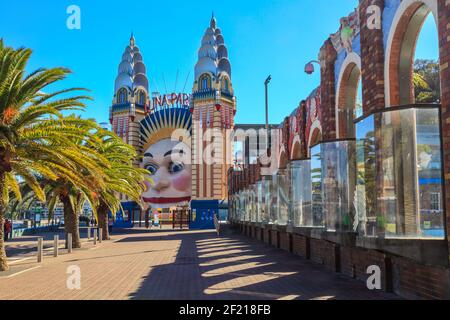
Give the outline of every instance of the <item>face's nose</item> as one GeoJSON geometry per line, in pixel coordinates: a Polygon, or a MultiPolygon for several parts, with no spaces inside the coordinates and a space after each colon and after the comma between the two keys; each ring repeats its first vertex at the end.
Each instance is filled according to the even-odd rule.
{"type": "Polygon", "coordinates": [[[151,188],[154,190],[159,193],[160,193],[169,187],[170,187],[170,183],[169,174],[165,168],[160,168],[157,172],[153,177],[154,182],[154,186],[151,188]]]}

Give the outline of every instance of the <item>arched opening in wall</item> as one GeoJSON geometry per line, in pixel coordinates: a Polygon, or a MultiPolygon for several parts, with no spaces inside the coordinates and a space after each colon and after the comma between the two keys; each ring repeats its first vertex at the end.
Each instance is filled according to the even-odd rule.
{"type": "Polygon", "coordinates": [[[292,147],[291,161],[292,160],[300,160],[302,158],[301,149],[301,143],[299,141],[295,141],[292,147]]]}
{"type": "Polygon", "coordinates": [[[285,151],[283,150],[282,149],[278,163],[278,169],[283,170],[285,170],[287,167],[289,160],[287,155],[285,151]]]}
{"type": "Polygon", "coordinates": [[[338,101],[337,99],[338,107],[338,112],[337,116],[339,129],[339,138],[343,139],[348,138],[355,138],[355,132],[354,119],[360,117],[362,114],[362,89],[361,72],[359,66],[355,63],[351,61],[345,68],[340,79],[339,84],[338,101]]]}
{"type": "Polygon", "coordinates": [[[368,226],[375,234],[384,233],[386,237],[443,238],[445,234],[444,229],[442,165],[442,153],[439,110],[440,92],[439,68],[438,57],[439,47],[436,24],[436,1],[428,0],[403,0],[394,18],[387,45],[385,73],[386,79],[386,103],[388,108],[374,117],[375,135],[379,152],[377,176],[382,177],[377,181],[376,212],[385,222],[384,227],[368,226]],[[435,107],[428,105],[426,109],[421,103],[436,104],[435,107]],[[397,109],[393,106],[403,106],[408,108],[397,109]]]}
{"type": "Polygon", "coordinates": [[[117,102],[118,104],[122,104],[128,102],[128,92],[126,88],[122,88],[118,91],[117,96],[117,102]]]}
{"type": "Polygon", "coordinates": [[[202,91],[207,91],[211,89],[211,76],[207,74],[204,74],[200,77],[199,82],[199,90],[202,91]]]}
{"type": "Polygon", "coordinates": [[[146,103],[146,95],[144,91],[143,90],[139,90],[137,94],[137,98],[136,103],[139,105],[144,106],[146,103]]]}
{"type": "Polygon", "coordinates": [[[225,75],[222,79],[221,84],[221,88],[223,92],[228,93],[230,92],[230,82],[229,80],[225,75]]]}
{"type": "Polygon", "coordinates": [[[439,63],[438,59],[439,51],[438,33],[435,18],[430,7],[421,1],[411,1],[411,5],[405,9],[402,15],[393,27],[393,31],[388,44],[388,53],[387,60],[389,71],[387,75],[389,80],[387,96],[390,107],[391,106],[405,105],[417,103],[438,103],[440,99],[439,63]]]}
{"type": "Polygon", "coordinates": [[[433,15],[430,13],[425,20],[422,28],[419,34],[415,51],[413,70],[413,75],[414,97],[415,103],[440,103],[441,99],[440,82],[439,47],[438,32],[433,15]]]}
{"type": "Polygon", "coordinates": [[[310,136],[308,149],[318,144],[322,141],[322,133],[320,128],[315,128],[312,132],[310,136]]]}

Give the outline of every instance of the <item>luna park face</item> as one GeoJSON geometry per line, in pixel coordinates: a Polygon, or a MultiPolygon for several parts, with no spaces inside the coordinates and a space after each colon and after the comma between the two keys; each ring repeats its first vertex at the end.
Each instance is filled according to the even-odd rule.
{"type": "Polygon", "coordinates": [[[191,165],[186,162],[186,146],[179,142],[169,139],[163,139],[152,145],[145,151],[143,161],[141,166],[150,172],[150,177],[153,181],[153,184],[146,182],[147,189],[142,196],[144,201],[154,208],[166,208],[190,201],[192,193],[191,180],[191,165]]]}

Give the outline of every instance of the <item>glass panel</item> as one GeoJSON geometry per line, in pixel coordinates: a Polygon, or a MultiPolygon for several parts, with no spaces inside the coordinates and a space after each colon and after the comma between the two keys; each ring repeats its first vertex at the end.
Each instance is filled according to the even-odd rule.
{"type": "Polygon", "coordinates": [[[322,191],[322,165],[321,146],[319,145],[311,148],[311,170],[312,198],[312,226],[323,226],[324,224],[323,214],[322,191]]]}
{"type": "Polygon", "coordinates": [[[257,197],[256,189],[256,185],[251,185],[249,189],[250,194],[249,195],[249,204],[251,216],[251,222],[256,222],[257,220],[257,200],[256,195],[257,197]]]}
{"type": "Polygon", "coordinates": [[[312,227],[313,223],[311,205],[311,197],[312,193],[311,184],[311,160],[303,160],[301,161],[295,161],[291,162],[291,196],[293,216],[293,225],[296,227],[312,227]]]}
{"type": "Polygon", "coordinates": [[[271,203],[272,199],[271,194],[271,188],[272,182],[270,178],[266,177],[264,177],[263,184],[264,204],[263,208],[262,221],[265,223],[270,223],[271,221],[271,203]]]}
{"type": "Polygon", "coordinates": [[[264,199],[263,192],[263,182],[261,181],[260,180],[257,184],[257,222],[259,223],[263,222],[264,199]]]}
{"type": "Polygon", "coordinates": [[[239,195],[239,201],[240,221],[246,221],[245,218],[245,191],[241,191],[239,195]]]}
{"type": "Polygon", "coordinates": [[[375,209],[376,187],[376,173],[375,169],[376,163],[375,150],[375,129],[374,116],[370,116],[356,124],[356,165],[357,171],[354,204],[356,211],[355,231],[359,231],[362,235],[373,236],[377,234],[376,225],[376,213],[375,209]]]}
{"type": "Polygon", "coordinates": [[[325,219],[325,224],[328,231],[352,231],[354,213],[353,206],[353,202],[355,183],[355,178],[354,174],[355,170],[355,141],[340,141],[338,142],[325,143],[321,145],[323,183],[322,188],[323,208],[325,219]]]}
{"type": "Polygon", "coordinates": [[[442,164],[439,111],[434,109],[430,110],[421,109],[416,109],[416,144],[418,179],[418,204],[419,208],[418,212],[419,234],[423,237],[430,237],[445,238],[445,233],[444,214],[442,202],[443,197],[442,164]]]}
{"type": "Polygon", "coordinates": [[[251,216],[250,198],[250,191],[247,189],[245,189],[245,203],[244,207],[245,221],[248,222],[251,220],[250,214],[251,216]]]}
{"type": "Polygon", "coordinates": [[[289,185],[288,178],[286,170],[280,170],[276,177],[277,177],[277,225],[285,225],[288,223],[289,203],[289,185]]]}
{"type": "Polygon", "coordinates": [[[270,188],[270,223],[274,224],[278,224],[278,177],[276,174],[272,176],[272,182],[270,188]]]}
{"type": "Polygon", "coordinates": [[[444,223],[442,177],[440,126],[439,113],[437,109],[406,109],[380,113],[357,124],[357,141],[358,180],[356,191],[357,195],[355,203],[360,221],[360,231],[367,236],[373,236],[391,238],[445,238],[444,223]],[[375,167],[375,137],[380,141],[378,155],[380,163],[379,167],[375,167]],[[360,198],[361,194],[365,194],[365,199],[360,198]],[[378,191],[374,188],[378,184],[378,191]]]}

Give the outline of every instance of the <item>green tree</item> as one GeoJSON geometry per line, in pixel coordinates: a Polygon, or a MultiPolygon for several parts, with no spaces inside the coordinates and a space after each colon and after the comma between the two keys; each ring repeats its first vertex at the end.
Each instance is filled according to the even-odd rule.
{"type": "Polygon", "coordinates": [[[85,106],[82,100],[90,98],[85,96],[77,96],[60,98],[61,95],[66,95],[81,88],[75,88],[58,91],[51,93],[44,93],[47,86],[63,79],[69,74],[69,70],[62,68],[45,69],[41,68],[27,75],[25,70],[32,51],[24,48],[16,49],[5,46],[3,40],[0,40],[0,271],[9,270],[3,239],[4,216],[9,200],[10,193],[14,193],[17,198],[22,198],[18,181],[24,181],[33,191],[38,199],[42,201],[46,200],[45,193],[39,182],[40,178],[55,180],[61,176],[69,176],[73,174],[66,166],[71,163],[78,153],[72,141],[73,137],[82,138],[85,133],[72,123],[63,119],[62,111],[67,110],[81,109],[85,106]]]}
{"type": "MultiPolygon", "coordinates": [[[[149,174],[147,170],[137,168],[132,165],[137,156],[133,147],[123,142],[123,140],[115,134],[101,130],[98,135],[102,142],[97,151],[103,155],[110,162],[110,166],[105,170],[106,177],[105,181],[106,187],[100,191],[98,196],[99,202],[97,209],[97,219],[99,227],[102,228],[102,236],[103,240],[109,240],[108,223],[108,211],[114,216],[122,209],[120,200],[118,194],[126,195],[130,199],[139,203],[141,195],[145,190],[145,186],[144,181],[149,174]]],[[[150,184],[153,181],[149,180],[150,184]]]]}
{"type": "Polygon", "coordinates": [[[79,218],[83,207],[87,200],[96,215],[99,200],[98,196],[106,187],[106,171],[110,169],[111,165],[108,159],[98,152],[103,142],[96,134],[100,129],[98,125],[92,120],[83,120],[75,116],[65,118],[66,121],[73,122],[76,127],[84,133],[83,136],[73,137],[69,138],[77,153],[66,156],[71,160],[66,165],[66,170],[63,174],[58,173],[56,178],[44,182],[45,187],[44,190],[51,219],[53,211],[58,201],[63,205],[66,240],[68,234],[72,234],[72,244],[73,248],[81,248],[81,243],[79,229],[79,218]]]}
{"type": "Polygon", "coordinates": [[[415,93],[415,101],[418,103],[440,103],[440,69],[438,61],[428,60],[422,60],[420,59],[415,61],[414,65],[414,69],[413,82],[415,93]]]}

